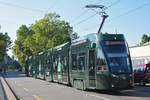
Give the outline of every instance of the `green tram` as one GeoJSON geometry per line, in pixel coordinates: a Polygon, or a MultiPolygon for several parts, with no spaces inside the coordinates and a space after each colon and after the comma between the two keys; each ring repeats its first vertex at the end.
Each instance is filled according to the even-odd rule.
{"type": "Polygon", "coordinates": [[[133,74],[129,50],[123,34],[100,34],[94,33],[86,36],[73,41],[70,44],[69,42],[50,49],[44,52],[40,53],[35,56],[32,56],[26,59],[26,72],[27,76],[36,76],[36,78],[46,79],[47,80],[52,82],[56,82],[66,84],[82,90],[90,89],[107,90],[119,90],[128,89],[133,87],[133,74]]]}

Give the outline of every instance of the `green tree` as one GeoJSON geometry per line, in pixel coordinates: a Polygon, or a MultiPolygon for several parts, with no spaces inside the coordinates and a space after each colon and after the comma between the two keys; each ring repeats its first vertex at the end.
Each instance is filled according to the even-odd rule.
{"type": "Polygon", "coordinates": [[[0,61],[1,61],[8,50],[9,49],[10,49],[12,41],[11,42],[9,35],[8,37],[8,33],[2,34],[4,33],[0,33],[0,61]]]}
{"type": "Polygon", "coordinates": [[[141,43],[139,44],[143,44],[149,42],[149,40],[150,40],[148,35],[144,34],[143,34],[141,39],[141,43]]]}
{"type": "Polygon", "coordinates": [[[70,41],[70,37],[65,36],[64,34],[56,34],[52,39],[52,43],[53,47],[54,47],[63,43],[70,41]]]}
{"type": "MultiPolygon", "coordinates": [[[[58,20],[58,17],[59,15],[55,13],[48,13],[50,14],[46,14],[44,18],[38,21],[36,21],[36,23],[31,25],[30,29],[36,33],[34,34],[33,38],[35,41],[35,45],[33,46],[37,46],[33,48],[35,49],[36,47],[36,53],[39,52],[43,51],[49,48],[51,48],[57,45],[54,44],[57,44],[58,45],[63,43],[67,41],[62,41],[62,42],[58,44],[59,43],[53,43],[54,41],[53,41],[54,39],[52,38],[56,38],[58,35],[59,33],[59,36],[62,35],[60,36],[68,40],[69,40],[68,37],[70,37],[70,32],[72,32],[72,27],[70,27],[69,23],[66,22],[61,20],[58,20]]],[[[56,42],[60,40],[56,39],[58,40],[54,42],[56,42]]]]}
{"type": "Polygon", "coordinates": [[[48,49],[66,42],[70,41],[70,34],[73,30],[69,23],[64,21],[65,20],[59,20],[59,15],[55,13],[50,13],[43,16],[45,17],[37,21],[33,24],[32,24],[28,27],[25,25],[20,26],[18,30],[17,31],[17,38],[15,42],[14,49],[14,53],[17,58],[18,58],[19,62],[22,66],[24,66],[25,58],[37,53],[42,52],[48,49]]]}
{"type": "Polygon", "coordinates": [[[79,38],[78,33],[74,32],[72,35],[72,40],[78,39],[79,38]]]}
{"type": "Polygon", "coordinates": [[[18,57],[19,63],[22,63],[20,64],[24,65],[24,61],[28,55],[29,56],[32,55],[32,50],[31,52],[30,45],[31,41],[28,39],[32,38],[32,31],[30,31],[30,29],[25,25],[21,25],[23,26],[20,26],[16,33],[17,33],[17,40],[15,40],[15,44],[13,48],[14,54],[17,59],[18,57]]]}

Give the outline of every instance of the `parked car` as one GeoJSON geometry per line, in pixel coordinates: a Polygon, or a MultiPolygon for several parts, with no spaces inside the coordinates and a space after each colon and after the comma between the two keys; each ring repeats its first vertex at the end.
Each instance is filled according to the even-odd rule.
{"type": "Polygon", "coordinates": [[[137,65],[133,67],[134,73],[134,81],[135,83],[139,83],[141,85],[145,85],[146,83],[150,83],[150,63],[146,64],[143,64],[137,65]]]}

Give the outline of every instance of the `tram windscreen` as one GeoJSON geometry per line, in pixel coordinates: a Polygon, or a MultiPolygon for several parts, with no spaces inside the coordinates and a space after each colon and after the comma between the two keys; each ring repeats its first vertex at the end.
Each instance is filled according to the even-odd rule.
{"type": "Polygon", "coordinates": [[[126,45],[125,45],[124,41],[103,41],[102,43],[104,51],[107,57],[109,66],[110,67],[110,71],[113,73],[127,73],[131,72],[131,70],[129,60],[127,53],[126,45]]]}

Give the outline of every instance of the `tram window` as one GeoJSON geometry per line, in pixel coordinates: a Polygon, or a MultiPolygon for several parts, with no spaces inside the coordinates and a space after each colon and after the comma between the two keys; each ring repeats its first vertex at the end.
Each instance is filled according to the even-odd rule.
{"type": "Polygon", "coordinates": [[[47,65],[47,69],[51,69],[49,68],[50,64],[49,66],[49,60],[46,61],[47,65]]]}
{"type": "Polygon", "coordinates": [[[29,64],[29,70],[31,70],[31,64],[29,64]]]}
{"type": "Polygon", "coordinates": [[[43,60],[41,63],[41,72],[43,75],[43,66],[44,68],[43,64],[43,60]]]}
{"type": "Polygon", "coordinates": [[[72,54],[72,70],[77,70],[77,54],[72,54]]]}
{"type": "Polygon", "coordinates": [[[34,62],[32,65],[32,69],[34,69],[34,62]]]}
{"type": "Polygon", "coordinates": [[[54,58],[53,66],[54,72],[55,73],[57,73],[57,60],[58,59],[54,58]]]}
{"type": "Polygon", "coordinates": [[[67,62],[66,61],[66,57],[63,57],[62,55],[62,72],[65,73],[66,71],[67,62]]]}
{"type": "Polygon", "coordinates": [[[47,69],[47,61],[44,61],[45,69],[47,69]]]}
{"type": "Polygon", "coordinates": [[[58,61],[57,68],[57,72],[62,72],[62,58],[60,56],[57,61],[58,61]]]}
{"type": "Polygon", "coordinates": [[[106,63],[103,53],[101,49],[98,49],[97,52],[97,59],[96,63],[97,61],[98,70],[106,70],[106,63]]]}
{"type": "Polygon", "coordinates": [[[63,65],[66,66],[67,66],[67,57],[63,57],[63,65]]]}
{"type": "Polygon", "coordinates": [[[85,68],[85,56],[81,56],[83,57],[79,57],[78,62],[79,66],[78,67],[79,70],[84,70],[85,68]]]}
{"type": "Polygon", "coordinates": [[[85,56],[85,53],[79,53],[79,56],[85,56]]]}
{"type": "Polygon", "coordinates": [[[39,72],[41,72],[41,59],[39,62],[39,72]]]}
{"type": "Polygon", "coordinates": [[[37,62],[37,74],[39,71],[39,62],[37,62]]]}
{"type": "Polygon", "coordinates": [[[50,69],[50,64],[49,60],[46,60],[46,69],[50,70],[48,69],[50,69]]]}

